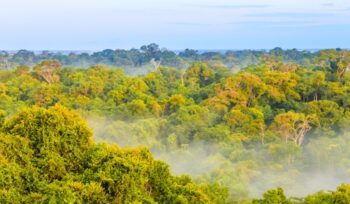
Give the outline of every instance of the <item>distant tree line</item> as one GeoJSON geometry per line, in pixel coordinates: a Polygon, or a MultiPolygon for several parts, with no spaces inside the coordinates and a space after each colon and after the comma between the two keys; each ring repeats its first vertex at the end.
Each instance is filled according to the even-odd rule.
{"type": "Polygon", "coordinates": [[[222,52],[216,51],[211,51],[199,52],[198,50],[186,49],[180,52],[175,52],[166,48],[161,49],[157,44],[154,43],[142,46],[138,49],[132,49],[128,50],[120,49],[108,49],[90,54],[88,53],[82,53],[78,54],[73,52],[66,54],[58,52],[43,51],[39,54],[28,50],[20,50],[14,53],[10,53],[6,51],[0,52],[0,68],[5,69],[20,65],[32,66],[43,60],[53,59],[58,60],[63,66],[82,67],[87,67],[99,64],[103,64],[115,67],[141,67],[149,64],[153,65],[156,61],[159,65],[180,68],[186,68],[194,61],[221,61],[230,68],[235,67],[242,67],[253,64],[257,64],[264,55],[272,56],[280,58],[287,62],[305,63],[319,54],[316,52],[314,53],[310,51],[300,51],[296,49],[284,50],[280,48],[275,48],[268,51],[246,50],[240,50],[236,51],[230,50],[222,52]]]}

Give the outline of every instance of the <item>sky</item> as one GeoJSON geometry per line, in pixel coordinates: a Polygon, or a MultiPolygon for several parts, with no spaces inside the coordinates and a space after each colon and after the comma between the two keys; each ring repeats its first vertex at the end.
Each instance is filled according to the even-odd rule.
{"type": "Polygon", "coordinates": [[[0,0],[0,50],[16,50],[20,49],[39,50],[95,50],[124,48],[122,49],[138,48],[143,44],[156,43],[163,47],[175,50],[187,48],[198,49],[270,49],[275,47],[305,49],[330,48],[350,48],[350,0],[0,0]]]}

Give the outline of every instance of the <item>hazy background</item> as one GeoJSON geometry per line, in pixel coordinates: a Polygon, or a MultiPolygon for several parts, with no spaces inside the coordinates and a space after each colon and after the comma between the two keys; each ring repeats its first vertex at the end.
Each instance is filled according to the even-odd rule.
{"type": "Polygon", "coordinates": [[[350,48],[350,0],[238,0],[234,1],[222,0],[127,0],[0,0],[0,29],[0,49],[7,50],[27,49],[34,50],[99,50],[107,48],[125,48],[138,47],[144,44],[155,42],[170,49],[182,49],[187,47],[197,49],[267,49],[279,46],[286,48],[297,48],[302,49],[339,47],[350,48]]]}

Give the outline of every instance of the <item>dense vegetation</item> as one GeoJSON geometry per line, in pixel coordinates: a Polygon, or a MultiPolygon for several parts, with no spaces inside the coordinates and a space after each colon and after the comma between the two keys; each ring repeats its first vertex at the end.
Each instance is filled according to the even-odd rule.
{"type": "MultiPolygon", "coordinates": [[[[314,53],[294,51],[295,57],[288,51],[277,49],[257,55],[256,61],[237,72],[226,65],[227,54],[222,58],[200,59],[204,54],[195,57],[182,54],[175,55],[192,63],[185,69],[156,66],[154,71],[138,76],[129,76],[120,69],[109,68],[105,65],[94,65],[88,68],[70,68],[61,65],[61,60],[40,60],[38,55],[29,64],[26,59],[13,68],[0,71],[0,107],[1,111],[0,162],[0,196],[3,202],[21,198],[18,202],[53,202],[64,199],[68,202],[120,202],[200,203],[251,202],[251,197],[257,197],[269,188],[284,187],[288,195],[301,196],[325,188],[334,188],[342,182],[348,182],[350,166],[350,136],[348,132],[350,113],[350,52],[346,50],[324,50],[314,53]],[[172,176],[164,163],[153,159],[149,151],[141,146],[145,146],[159,159],[167,161],[175,174],[185,173],[193,176],[194,182],[188,176],[172,176]],[[82,120],[68,109],[73,110],[86,119],[94,131],[95,144],[91,139],[92,133],[82,120]],[[122,148],[104,143],[136,148],[122,148]]],[[[252,203],[350,203],[350,186],[343,184],[333,192],[321,192],[298,199],[285,196],[281,188],[267,191],[261,199],[255,199],[252,203]]],[[[160,62],[152,55],[147,60],[155,64],[160,62]]]]}
{"type": "Polygon", "coordinates": [[[47,110],[36,107],[29,109],[25,109],[11,117],[2,124],[2,132],[0,138],[0,203],[133,203],[172,203],[215,203],[224,201],[227,193],[216,186],[204,185],[199,186],[193,183],[189,177],[183,176],[175,177],[170,174],[168,166],[161,162],[154,160],[148,150],[144,148],[134,149],[121,149],[116,145],[109,146],[104,144],[96,145],[91,140],[92,132],[78,116],[59,106],[55,106],[47,110]]]}
{"type": "Polygon", "coordinates": [[[160,65],[174,67],[179,69],[186,68],[195,61],[204,61],[219,60],[227,66],[237,69],[242,68],[250,64],[255,64],[259,62],[261,57],[265,55],[283,56],[285,61],[301,63],[305,63],[317,56],[317,53],[313,53],[309,51],[299,51],[295,49],[285,50],[278,48],[268,51],[243,50],[235,51],[202,51],[187,49],[179,52],[175,52],[164,48],[162,49],[156,44],[143,45],[140,49],[132,49],[128,50],[118,49],[116,50],[108,49],[98,52],[89,53],[85,52],[80,53],[72,52],[68,54],[57,52],[43,51],[38,54],[32,51],[24,50],[20,50],[14,53],[4,51],[0,52],[0,68],[9,69],[19,65],[23,65],[32,66],[44,60],[54,59],[60,62],[63,66],[80,67],[88,67],[97,64],[104,64],[113,67],[120,67],[129,73],[145,73],[149,70],[159,67],[160,65]]]}

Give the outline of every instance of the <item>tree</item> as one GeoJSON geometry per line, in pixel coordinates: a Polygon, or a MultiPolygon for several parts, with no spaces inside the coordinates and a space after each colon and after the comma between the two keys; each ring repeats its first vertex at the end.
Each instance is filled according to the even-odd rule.
{"type": "Polygon", "coordinates": [[[148,45],[143,45],[140,49],[146,56],[149,62],[152,59],[154,59],[154,61],[160,61],[161,53],[161,49],[160,51],[159,45],[155,44],[156,43],[152,43],[148,45]]]}
{"type": "Polygon", "coordinates": [[[328,134],[333,136],[341,131],[342,123],[348,119],[344,114],[344,109],[338,106],[338,104],[332,101],[324,100],[320,100],[318,101],[313,101],[306,104],[305,103],[305,108],[304,112],[307,114],[311,114],[315,115],[316,118],[317,116],[317,121],[319,122],[319,126],[316,131],[315,134],[319,134],[326,135],[328,134]]]}
{"type": "Polygon", "coordinates": [[[15,73],[18,77],[19,76],[25,75],[30,73],[30,70],[28,66],[26,66],[20,65],[22,66],[18,66],[15,71],[15,73]]]}
{"type": "Polygon", "coordinates": [[[136,99],[132,101],[128,103],[127,102],[127,107],[130,112],[131,112],[131,114],[136,116],[139,115],[144,115],[148,110],[146,105],[143,100],[138,99],[136,99]]]}
{"type": "Polygon", "coordinates": [[[189,49],[188,48],[183,51],[179,53],[180,58],[181,57],[188,58],[195,60],[198,60],[196,59],[200,56],[199,55],[197,50],[189,49]]]}
{"type": "Polygon", "coordinates": [[[59,81],[60,79],[58,74],[61,69],[61,64],[56,60],[46,60],[41,62],[34,67],[34,70],[36,74],[44,79],[47,83],[51,84],[59,81]]]}
{"type": "Polygon", "coordinates": [[[263,199],[257,200],[253,200],[253,204],[292,204],[292,202],[288,200],[284,193],[283,189],[282,188],[278,188],[276,189],[270,190],[265,193],[264,192],[263,199]]]}
{"type": "Polygon", "coordinates": [[[298,75],[292,72],[269,71],[268,71],[267,71],[262,74],[262,80],[266,85],[266,90],[268,97],[279,103],[289,101],[298,100],[301,98],[300,97],[299,93],[295,90],[298,83],[298,75]]]}
{"type": "Polygon", "coordinates": [[[35,90],[31,93],[31,97],[34,102],[34,104],[42,107],[46,107],[54,105],[59,101],[60,95],[59,87],[54,85],[55,84],[42,84],[35,90]]]}
{"type": "Polygon", "coordinates": [[[269,70],[272,71],[276,71],[280,70],[283,65],[282,56],[276,56],[266,55],[262,55],[260,58],[261,63],[267,66],[268,66],[269,70]]]}
{"type": "Polygon", "coordinates": [[[320,100],[324,97],[324,93],[326,86],[326,76],[324,72],[320,71],[306,71],[305,69],[305,73],[303,73],[299,82],[296,87],[298,91],[301,95],[303,101],[305,102],[313,100],[318,101],[316,100],[320,100]]]}
{"type": "Polygon", "coordinates": [[[67,160],[67,168],[72,169],[80,169],[79,160],[85,152],[91,147],[92,141],[91,142],[92,133],[83,120],[77,115],[62,107],[62,106],[57,105],[48,109],[34,107],[25,109],[13,116],[3,124],[3,131],[8,134],[17,135],[27,138],[31,141],[31,147],[34,151],[35,155],[45,157],[50,160],[52,154],[56,155],[56,158],[62,157],[67,160]]]}
{"type": "Polygon", "coordinates": [[[0,69],[4,70],[8,70],[12,68],[13,68],[15,63],[11,60],[11,56],[9,55],[10,54],[4,51],[1,51],[0,54],[0,69]]]}
{"type": "Polygon", "coordinates": [[[182,106],[185,105],[186,101],[186,98],[183,96],[179,94],[177,94],[170,96],[170,98],[168,99],[167,106],[168,112],[173,112],[177,110],[182,106]]]}
{"type": "Polygon", "coordinates": [[[260,139],[261,143],[264,143],[264,136],[265,126],[264,117],[263,113],[259,110],[255,108],[250,108],[246,107],[236,106],[235,108],[231,109],[231,111],[224,116],[224,119],[229,126],[231,127],[232,131],[238,133],[242,133],[248,137],[248,141],[252,141],[258,139],[256,138],[260,139]]]}
{"type": "Polygon", "coordinates": [[[0,129],[2,127],[5,120],[6,115],[7,115],[5,111],[0,109],[0,129]]]}
{"type": "Polygon", "coordinates": [[[186,86],[195,87],[202,87],[207,85],[213,82],[214,76],[214,72],[207,64],[203,63],[195,63],[187,69],[184,75],[185,81],[186,86]]]}
{"type": "Polygon", "coordinates": [[[300,146],[302,145],[305,138],[305,135],[311,130],[312,126],[312,124],[316,124],[317,123],[316,119],[314,115],[306,115],[302,113],[288,112],[286,113],[282,113],[276,116],[272,124],[271,124],[270,128],[287,141],[290,140],[294,142],[296,144],[300,146]]]}
{"type": "Polygon", "coordinates": [[[333,73],[335,73],[337,77],[342,78],[346,72],[350,67],[350,52],[347,50],[342,50],[330,49],[328,50],[323,50],[318,53],[319,54],[317,59],[316,60],[322,68],[323,67],[324,67],[329,70],[333,73]]]}
{"type": "Polygon", "coordinates": [[[226,80],[216,87],[215,95],[207,100],[206,103],[211,106],[214,106],[214,108],[224,109],[226,111],[236,105],[244,106],[249,107],[254,107],[258,100],[266,91],[266,86],[262,80],[256,75],[248,72],[243,72],[236,75],[227,78],[226,80]]]}
{"type": "Polygon", "coordinates": [[[26,50],[20,50],[14,54],[12,58],[12,60],[21,65],[26,65],[34,63],[35,56],[34,52],[26,50]]]}

